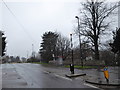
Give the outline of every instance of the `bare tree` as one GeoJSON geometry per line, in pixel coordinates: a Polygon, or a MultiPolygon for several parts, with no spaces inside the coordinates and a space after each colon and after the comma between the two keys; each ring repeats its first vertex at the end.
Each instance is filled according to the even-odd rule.
{"type": "Polygon", "coordinates": [[[88,0],[90,1],[87,0],[86,3],[81,3],[83,7],[83,9],[81,11],[82,17],[80,22],[81,22],[80,28],[78,32],[78,30],[74,31],[88,38],[87,40],[89,39],[90,42],[94,48],[93,49],[93,50],[95,54],[95,59],[98,60],[99,60],[99,47],[100,41],[99,43],[100,35],[102,35],[104,31],[108,30],[109,25],[110,27],[111,22],[112,21],[108,20],[109,16],[113,14],[115,12],[113,12],[118,6],[118,4],[116,3],[112,3],[112,5],[107,3],[104,2],[106,1],[91,0],[92,1],[88,0]]]}
{"type": "Polygon", "coordinates": [[[59,55],[57,56],[62,56],[63,60],[65,60],[68,56],[70,53],[70,42],[68,38],[64,36],[62,36],[59,32],[58,34],[59,36],[58,37],[56,47],[57,51],[56,49],[57,52],[55,52],[59,55]]]}

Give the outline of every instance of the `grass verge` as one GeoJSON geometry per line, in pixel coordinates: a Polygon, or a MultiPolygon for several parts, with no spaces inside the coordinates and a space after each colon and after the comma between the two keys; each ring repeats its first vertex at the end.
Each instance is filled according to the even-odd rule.
{"type": "MultiPolygon", "coordinates": [[[[76,65],[75,64],[74,68],[79,69],[96,69],[98,67],[96,66],[82,66],[84,67],[76,65]]],[[[51,65],[49,63],[37,62],[31,62],[35,64],[36,64],[49,65],[51,65]]],[[[63,67],[70,68],[70,66],[68,65],[66,65],[63,67]]],[[[53,66],[53,65],[52,64],[52,66],[53,66]]]]}
{"type": "Polygon", "coordinates": [[[33,62],[31,63],[38,64],[48,65],[48,63],[38,62],[33,62]]]}
{"type": "MultiPolygon", "coordinates": [[[[96,66],[82,66],[84,67],[76,65],[75,64],[74,68],[81,69],[96,69],[98,67],[96,66]]],[[[69,65],[65,65],[66,68],[70,68],[70,66],[69,65]]]]}

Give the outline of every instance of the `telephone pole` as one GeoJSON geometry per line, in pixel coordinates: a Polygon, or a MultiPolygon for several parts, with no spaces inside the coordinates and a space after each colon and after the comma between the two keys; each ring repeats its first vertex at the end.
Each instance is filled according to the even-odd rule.
{"type": "Polygon", "coordinates": [[[32,44],[32,57],[34,57],[34,44],[32,44]]]}

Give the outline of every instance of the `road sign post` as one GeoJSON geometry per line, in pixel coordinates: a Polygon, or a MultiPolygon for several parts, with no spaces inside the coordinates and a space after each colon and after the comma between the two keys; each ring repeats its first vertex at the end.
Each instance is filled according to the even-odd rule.
{"type": "Polygon", "coordinates": [[[70,64],[70,68],[71,74],[74,74],[74,65],[72,64],[70,64]]]}

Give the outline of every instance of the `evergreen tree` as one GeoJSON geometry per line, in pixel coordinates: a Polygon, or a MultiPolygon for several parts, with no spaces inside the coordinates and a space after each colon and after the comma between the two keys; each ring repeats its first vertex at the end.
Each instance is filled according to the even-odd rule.
{"type": "Polygon", "coordinates": [[[114,39],[113,43],[110,43],[110,45],[112,48],[112,52],[116,53],[120,53],[120,28],[115,32],[117,33],[113,32],[114,36],[113,37],[113,41],[114,39]]]}
{"type": "Polygon", "coordinates": [[[113,32],[114,36],[113,34],[113,41],[114,39],[113,43],[108,44],[111,46],[112,49],[110,50],[115,53],[116,55],[117,53],[118,59],[118,65],[120,65],[120,27],[117,31],[116,29],[116,32],[113,32]]]}
{"type": "Polygon", "coordinates": [[[50,32],[45,32],[42,37],[42,39],[43,39],[40,47],[41,47],[40,51],[41,57],[43,62],[50,62],[48,61],[53,60],[53,53],[55,57],[56,56],[55,49],[57,41],[58,35],[56,33],[52,32],[48,31],[50,32]]]}

